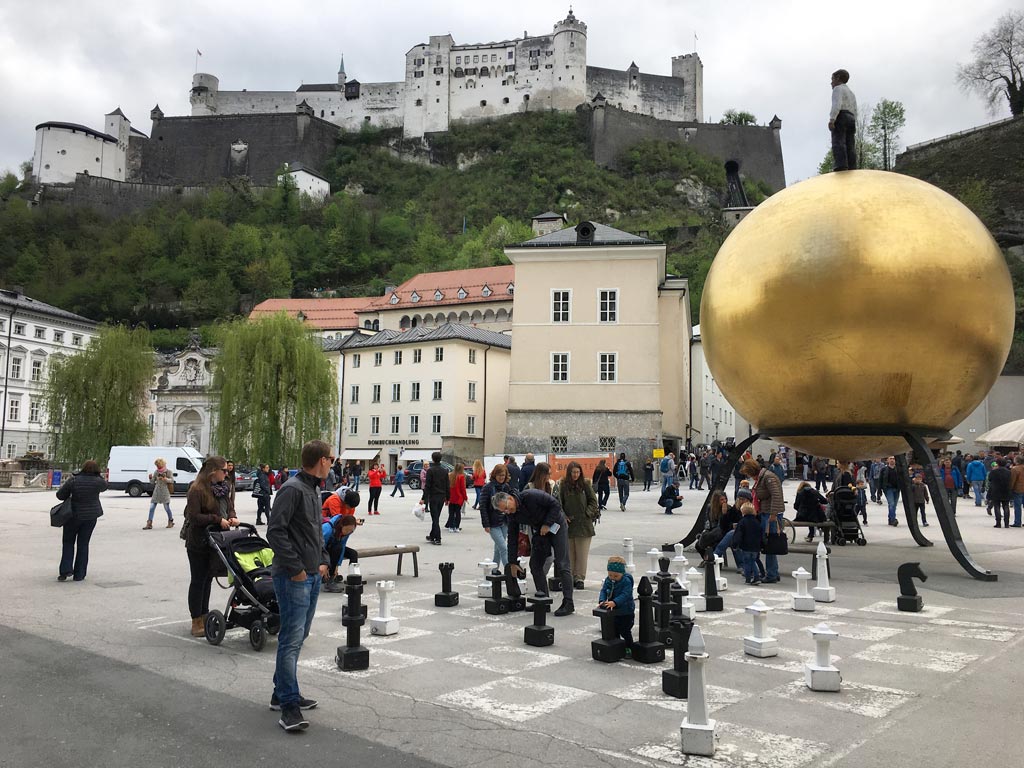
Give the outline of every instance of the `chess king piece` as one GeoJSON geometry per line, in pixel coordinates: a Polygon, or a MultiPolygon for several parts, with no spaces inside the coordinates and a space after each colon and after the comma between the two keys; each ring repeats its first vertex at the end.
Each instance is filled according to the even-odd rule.
{"type": "Polygon", "coordinates": [[[525,627],[524,632],[524,642],[528,645],[538,647],[548,646],[554,644],[554,628],[546,624],[546,614],[551,610],[552,598],[548,597],[534,597],[526,599],[534,613],[534,623],[525,627]]]}
{"type": "Polygon", "coordinates": [[[435,607],[456,607],[459,603],[459,593],[452,590],[452,573],[455,567],[453,563],[448,562],[439,564],[439,570],[442,576],[442,590],[435,594],[435,607]]]}
{"type": "Polygon", "coordinates": [[[831,663],[830,644],[839,635],[822,623],[808,630],[814,639],[816,646],[815,660],[805,665],[805,681],[808,688],[814,691],[829,692],[839,692],[841,684],[841,675],[838,669],[831,663]]]}
{"type": "Polygon", "coordinates": [[[681,619],[672,621],[670,629],[673,634],[672,646],[673,660],[673,669],[662,671],[662,689],[665,694],[680,699],[686,699],[688,695],[688,665],[685,658],[687,652],[691,631],[695,625],[691,619],[681,619]]]}
{"type": "Polygon", "coordinates": [[[791,573],[796,582],[796,592],[791,595],[792,601],[792,609],[798,611],[813,612],[815,609],[815,598],[809,594],[807,585],[812,575],[802,567],[791,573]]]}
{"type": "Polygon", "coordinates": [[[766,606],[763,601],[759,600],[746,608],[746,612],[753,617],[753,635],[743,637],[744,654],[760,658],[766,658],[778,655],[778,641],[773,637],[769,636],[767,629],[767,618],[772,609],[766,606]]]}
{"type": "Polygon", "coordinates": [[[708,717],[706,690],[705,666],[709,659],[699,626],[694,625],[690,635],[687,652],[684,656],[688,666],[688,681],[687,714],[680,727],[682,754],[712,757],[715,751],[715,734],[716,722],[708,717]]]}
{"type": "Polygon", "coordinates": [[[816,554],[817,568],[817,585],[812,591],[812,596],[816,602],[823,602],[830,603],[835,601],[836,597],[836,592],[835,588],[830,586],[829,581],[829,572],[828,561],[829,557],[824,542],[819,542],[816,554]]]}
{"type": "Polygon", "coordinates": [[[364,583],[360,574],[351,570],[346,578],[347,611],[342,618],[342,623],[346,628],[346,645],[337,649],[336,662],[339,668],[344,671],[355,671],[368,669],[369,663],[369,650],[360,645],[360,630],[366,620],[366,609],[361,603],[364,583]]]}
{"type": "Polygon", "coordinates": [[[370,623],[371,634],[385,636],[399,633],[400,620],[390,615],[390,601],[391,595],[395,590],[396,586],[394,581],[377,581],[376,585],[379,597],[379,606],[378,617],[372,619],[370,623]]]}
{"type": "Polygon", "coordinates": [[[908,612],[921,612],[924,606],[923,599],[918,593],[913,581],[915,577],[923,582],[927,580],[927,576],[922,571],[918,562],[900,564],[898,571],[898,577],[901,593],[897,600],[898,610],[908,612]]]}
{"type": "Polygon", "coordinates": [[[705,611],[710,612],[720,612],[724,610],[724,602],[722,597],[718,594],[716,574],[714,565],[715,559],[713,552],[709,548],[708,553],[708,557],[705,561],[704,576],[704,591],[701,596],[704,599],[705,611]]]}
{"type": "Polygon", "coordinates": [[[626,647],[625,640],[618,636],[615,627],[615,619],[613,610],[604,608],[595,608],[592,614],[600,619],[601,639],[591,642],[593,660],[609,663],[617,662],[625,657],[626,647]]]}
{"type": "Polygon", "coordinates": [[[639,604],[639,640],[634,645],[632,651],[632,658],[636,661],[647,664],[665,661],[665,645],[657,639],[657,633],[654,619],[653,596],[653,590],[649,579],[644,575],[637,587],[637,596],[639,604]]]}

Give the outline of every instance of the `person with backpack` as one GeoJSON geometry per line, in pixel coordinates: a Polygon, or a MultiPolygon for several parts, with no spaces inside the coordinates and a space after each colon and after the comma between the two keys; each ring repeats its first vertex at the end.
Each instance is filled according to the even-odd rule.
{"type": "Polygon", "coordinates": [[[659,467],[661,474],[661,489],[663,494],[668,485],[675,481],[676,466],[675,457],[673,452],[669,452],[666,456],[662,458],[659,467]]]}
{"type": "Polygon", "coordinates": [[[635,480],[634,473],[631,462],[627,460],[625,452],[621,452],[618,459],[615,464],[614,472],[619,498],[621,511],[626,511],[626,505],[629,495],[630,488],[629,483],[635,480]]]}
{"type": "Polygon", "coordinates": [[[567,466],[565,477],[557,481],[551,493],[559,500],[568,523],[568,538],[570,569],[572,573],[574,590],[584,589],[591,543],[595,533],[594,523],[600,519],[597,498],[591,484],[585,479],[581,465],[573,460],[567,466]]]}

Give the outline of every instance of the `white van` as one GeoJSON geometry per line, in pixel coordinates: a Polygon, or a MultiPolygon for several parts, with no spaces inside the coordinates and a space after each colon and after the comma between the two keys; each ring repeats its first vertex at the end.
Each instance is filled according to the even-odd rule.
{"type": "Polygon", "coordinates": [[[110,453],[107,476],[108,487],[113,490],[123,490],[133,497],[138,497],[145,493],[152,496],[153,485],[149,480],[149,475],[155,471],[155,458],[163,458],[174,477],[174,493],[185,493],[189,485],[196,477],[204,461],[204,456],[192,447],[148,446],[113,446],[110,453]]]}

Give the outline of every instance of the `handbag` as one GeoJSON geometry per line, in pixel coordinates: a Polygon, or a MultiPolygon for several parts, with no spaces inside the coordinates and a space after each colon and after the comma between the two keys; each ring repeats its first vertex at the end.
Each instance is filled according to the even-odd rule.
{"type": "Polygon", "coordinates": [[[788,555],[788,539],[785,533],[781,530],[777,532],[773,532],[769,529],[764,538],[762,549],[765,554],[770,555],[788,555]]]}
{"type": "Polygon", "coordinates": [[[192,521],[190,517],[186,514],[184,517],[184,522],[180,528],[179,537],[182,540],[187,540],[191,529],[192,521]]]}
{"type": "Polygon", "coordinates": [[[50,523],[52,527],[62,527],[67,523],[71,521],[74,515],[70,497],[51,507],[50,514],[50,523]]]}
{"type": "Polygon", "coordinates": [[[518,552],[518,557],[529,557],[531,554],[531,544],[529,535],[522,531],[519,531],[517,540],[518,552]]]}

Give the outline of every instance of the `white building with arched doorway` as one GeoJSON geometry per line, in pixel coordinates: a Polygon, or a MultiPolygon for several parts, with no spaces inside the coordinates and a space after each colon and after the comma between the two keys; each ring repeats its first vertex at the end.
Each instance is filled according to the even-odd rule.
{"type": "Polygon", "coordinates": [[[152,444],[164,446],[190,446],[204,454],[212,453],[212,429],[214,402],[212,386],[213,380],[213,361],[215,350],[201,347],[194,337],[184,350],[157,356],[156,371],[151,389],[147,420],[152,433],[152,444]]]}

